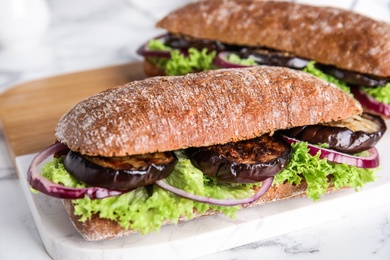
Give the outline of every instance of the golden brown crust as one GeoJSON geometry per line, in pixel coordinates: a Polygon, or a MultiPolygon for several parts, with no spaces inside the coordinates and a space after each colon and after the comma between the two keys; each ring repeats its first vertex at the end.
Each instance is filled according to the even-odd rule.
{"type": "Polygon", "coordinates": [[[174,33],[179,33],[198,38],[217,40],[227,43],[250,46],[261,46],[286,51],[301,57],[313,60],[325,64],[330,64],[343,69],[384,77],[390,77],[390,24],[373,20],[367,17],[341,9],[326,7],[326,8],[279,1],[214,0],[208,1],[195,2],[173,12],[158,22],[157,27],[163,28],[174,33]]]}
{"type": "MultiPolygon", "coordinates": [[[[80,222],[78,216],[74,215],[74,207],[71,200],[63,200],[63,203],[72,223],[78,232],[82,235],[85,240],[90,241],[104,240],[117,238],[129,235],[136,232],[132,230],[127,230],[120,226],[118,223],[108,219],[100,218],[96,215],[84,222],[80,222]]],[[[289,199],[302,197],[306,197],[306,190],[307,186],[306,182],[302,182],[300,185],[283,184],[275,185],[270,188],[265,195],[258,200],[249,205],[249,207],[254,207],[273,202],[289,199]]],[[[210,210],[203,214],[195,213],[193,219],[200,219],[198,218],[219,214],[219,212],[210,210]]],[[[184,218],[179,219],[179,223],[187,221],[189,219],[182,217],[184,218]]],[[[328,193],[335,191],[330,188],[326,192],[328,193]]],[[[168,220],[164,225],[169,224],[168,220]]]]}
{"type": "Polygon", "coordinates": [[[56,138],[71,149],[88,155],[117,156],[176,150],[191,147],[207,146],[248,139],[278,130],[292,127],[326,122],[343,119],[361,112],[361,106],[357,101],[334,85],[303,72],[277,67],[258,66],[253,68],[216,70],[176,77],[155,77],[129,83],[123,86],[110,89],[86,99],[75,106],[62,117],[56,128],[56,138]]]}

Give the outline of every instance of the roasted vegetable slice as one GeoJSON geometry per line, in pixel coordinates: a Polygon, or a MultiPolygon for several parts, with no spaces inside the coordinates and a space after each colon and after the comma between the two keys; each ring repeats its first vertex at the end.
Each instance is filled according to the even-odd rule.
{"type": "Polygon", "coordinates": [[[287,164],[291,155],[291,146],[284,141],[276,139],[268,135],[264,135],[254,139],[221,145],[217,145],[209,147],[199,148],[190,148],[185,151],[194,166],[201,170],[206,175],[216,178],[218,182],[227,183],[250,183],[262,181],[279,173],[287,164]]]}
{"type": "Polygon", "coordinates": [[[282,132],[283,134],[297,139],[301,141],[305,141],[314,144],[328,144],[330,149],[346,153],[358,153],[367,150],[375,145],[383,135],[386,130],[386,125],[383,119],[379,116],[368,113],[363,113],[362,115],[358,115],[344,120],[322,125],[312,125],[293,128],[282,132]]]}
{"type": "Polygon", "coordinates": [[[297,57],[285,52],[278,51],[267,49],[245,49],[245,48],[240,51],[240,57],[245,59],[246,58],[250,58],[254,60],[257,64],[261,64],[275,66],[279,66],[288,67],[296,69],[302,69],[308,65],[309,60],[297,57]]]}
{"type": "Polygon", "coordinates": [[[107,188],[117,190],[127,190],[155,183],[156,181],[167,177],[173,170],[177,162],[177,158],[174,153],[169,152],[120,157],[100,157],[84,156],[70,150],[64,159],[64,165],[67,171],[81,181],[89,185],[107,188]]]}

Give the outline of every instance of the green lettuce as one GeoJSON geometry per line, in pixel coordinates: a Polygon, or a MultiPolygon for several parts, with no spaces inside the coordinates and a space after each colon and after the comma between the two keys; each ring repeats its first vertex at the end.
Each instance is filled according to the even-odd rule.
{"type": "MultiPolygon", "coordinates": [[[[159,230],[164,222],[177,223],[180,217],[194,218],[194,208],[199,214],[211,209],[220,212],[234,219],[236,212],[241,206],[218,206],[197,202],[177,196],[153,184],[152,192],[142,187],[118,196],[91,200],[87,196],[81,199],[72,200],[75,208],[75,215],[79,216],[82,222],[87,220],[95,214],[102,218],[106,218],[115,221],[125,229],[130,228],[144,234],[159,230]]],[[[333,186],[337,188],[348,186],[358,189],[368,182],[374,181],[374,171],[340,164],[333,164],[321,159],[317,156],[309,156],[307,143],[303,142],[292,145],[293,149],[292,159],[286,168],[275,177],[274,183],[285,183],[298,184],[305,180],[308,184],[307,193],[310,198],[317,200],[324,194],[327,188],[333,186]]],[[[179,161],[173,172],[165,181],[172,185],[188,192],[203,196],[223,199],[232,198],[245,198],[253,195],[255,185],[260,187],[261,183],[249,184],[218,184],[215,179],[204,175],[201,171],[194,167],[188,159],[178,152],[179,161]]],[[[71,187],[86,187],[86,185],[76,179],[65,170],[61,158],[55,158],[50,162],[46,163],[42,168],[42,175],[56,183],[71,187]]]]}
{"type": "MultiPolygon", "coordinates": [[[[302,70],[324,80],[333,83],[343,90],[347,92],[347,93],[351,93],[350,87],[349,87],[345,81],[339,80],[332,76],[323,72],[315,67],[315,63],[316,62],[312,61],[308,63],[308,65],[302,70]]],[[[388,83],[384,86],[372,87],[361,87],[361,90],[376,100],[382,103],[384,103],[390,105],[390,83],[388,83]]]]}
{"type": "Polygon", "coordinates": [[[327,189],[333,187],[337,189],[345,186],[354,188],[356,191],[366,183],[375,181],[375,170],[371,169],[365,169],[347,165],[345,164],[337,164],[329,162],[325,159],[319,159],[320,153],[317,153],[315,156],[311,156],[308,152],[309,150],[307,142],[299,142],[295,144],[292,144],[293,154],[292,159],[285,169],[275,176],[274,182],[281,184],[286,182],[297,185],[301,183],[304,179],[307,183],[307,196],[315,201],[321,198],[321,196],[325,194],[327,189]]]}
{"type": "Polygon", "coordinates": [[[172,48],[164,44],[163,41],[157,39],[153,39],[148,42],[148,48],[151,50],[162,50],[160,51],[165,50],[163,51],[168,50],[172,50],[172,48]]]}
{"type": "Polygon", "coordinates": [[[374,87],[361,87],[361,90],[368,94],[370,96],[376,99],[377,101],[390,105],[390,83],[388,83],[384,86],[374,87]]]}
{"type": "Polygon", "coordinates": [[[312,61],[307,64],[307,65],[303,70],[303,71],[313,75],[321,79],[334,84],[336,85],[343,90],[348,93],[351,93],[350,87],[347,84],[347,83],[341,80],[339,80],[331,75],[327,74],[316,68],[315,67],[315,63],[316,62],[312,61]]]}
{"type": "Polygon", "coordinates": [[[232,54],[231,54],[227,57],[228,61],[234,63],[243,65],[252,66],[257,65],[257,64],[253,58],[242,58],[238,55],[234,53],[232,54]]]}
{"type": "Polygon", "coordinates": [[[163,42],[155,39],[156,40],[151,40],[148,44],[148,48],[151,50],[171,50],[171,58],[147,58],[158,67],[164,70],[167,75],[183,75],[188,73],[207,70],[214,69],[213,61],[216,55],[216,51],[209,52],[206,48],[199,50],[195,48],[188,48],[188,55],[184,55],[178,50],[173,50],[169,47],[163,44],[163,42]]]}

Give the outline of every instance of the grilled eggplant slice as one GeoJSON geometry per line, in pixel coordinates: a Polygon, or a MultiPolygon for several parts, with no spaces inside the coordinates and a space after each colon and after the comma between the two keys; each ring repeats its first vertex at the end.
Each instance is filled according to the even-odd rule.
{"type": "Polygon", "coordinates": [[[129,156],[119,157],[99,157],[85,156],[70,150],[64,159],[64,165],[67,171],[79,180],[89,185],[117,190],[129,190],[152,184],[156,181],[168,177],[173,170],[178,160],[174,153],[168,152],[129,156]]]}
{"type": "Polygon", "coordinates": [[[240,52],[240,57],[245,59],[246,58],[252,58],[257,64],[261,64],[273,66],[280,66],[287,67],[295,69],[302,69],[306,67],[310,60],[308,60],[294,56],[288,53],[269,49],[253,49],[243,48],[240,52]]]}
{"type": "Polygon", "coordinates": [[[351,85],[356,86],[375,87],[380,86],[384,86],[390,81],[390,77],[385,78],[383,77],[376,77],[369,75],[367,75],[350,71],[340,69],[332,66],[324,65],[322,65],[317,63],[316,62],[315,67],[326,73],[331,75],[340,80],[342,80],[351,85]]]}
{"type": "Polygon", "coordinates": [[[322,125],[314,125],[298,127],[283,131],[281,133],[290,137],[313,144],[328,144],[330,149],[350,154],[357,153],[367,150],[372,147],[374,147],[383,135],[386,130],[386,125],[384,121],[380,116],[368,113],[363,113],[362,115],[358,115],[344,120],[322,125]]]}
{"type": "Polygon", "coordinates": [[[278,140],[268,135],[264,135],[254,139],[221,145],[217,145],[209,147],[195,148],[190,148],[185,151],[194,166],[199,169],[208,176],[215,177],[218,182],[225,183],[250,183],[259,182],[277,174],[287,165],[290,159],[292,150],[290,145],[282,140],[278,140]]]}

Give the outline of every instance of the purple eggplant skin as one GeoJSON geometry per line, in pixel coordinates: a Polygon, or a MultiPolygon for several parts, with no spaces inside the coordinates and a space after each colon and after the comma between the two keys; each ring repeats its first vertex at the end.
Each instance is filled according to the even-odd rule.
{"type": "Polygon", "coordinates": [[[217,182],[222,183],[251,183],[260,182],[279,173],[288,163],[291,157],[292,150],[289,144],[281,140],[276,140],[271,137],[272,141],[268,138],[264,141],[257,139],[259,138],[233,143],[229,143],[225,145],[220,145],[211,147],[191,148],[186,149],[185,153],[195,167],[199,169],[206,175],[216,178],[217,182]],[[250,162],[246,162],[245,158],[253,157],[250,162]],[[238,153],[243,158],[237,158],[238,153]],[[271,145],[266,145],[271,143],[271,145]]]}
{"type": "Polygon", "coordinates": [[[66,170],[77,179],[91,186],[101,187],[116,190],[131,190],[143,186],[147,186],[167,177],[171,174],[178,160],[176,156],[173,152],[168,154],[171,158],[170,162],[162,164],[151,163],[146,167],[127,169],[115,169],[108,167],[104,167],[90,161],[83,157],[80,153],[74,152],[70,150],[64,158],[63,162],[66,170]]]}
{"type": "Polygon", "coordinates": [[[341,127],[325,125],[312,125],[293,128],[285,131],[281,131],[280,133],[293,138],[313,144],[328,144],[330,149],[345,153],[352,154],[361,152],[375,146],[387,130],[386,124],[382,117],[380,116],[368,113],[364,113],[360,116],[373,121],[378,127],[378,131],[370,132],[360,131],[353,131],[346,127],[341,127]]]}
{"type": "Polygon", "coordinates": [[[262,65],[277,66],[288,67],[294,69],[302,69],[306,67],[309,62],[309,60],[293,56],[286,55],[285,53],[279,51],[268,49],[256,49],[244,48],[239,51],[239,56],[244,59],[247,58],[251,58],[258,64],[262,65]]]}
{"type": "Polygon", "coordinates": [[[327,74],[331,75],[340,80],[342,80],[351,85],[354,86],[377,87],[386,85],[390,80],[390,77],[374,77],[370,75],[366,75],[350,71],[340,69],[333,66],[326,65],[315,63],[315,67],[320,70],[327,74]]]}

